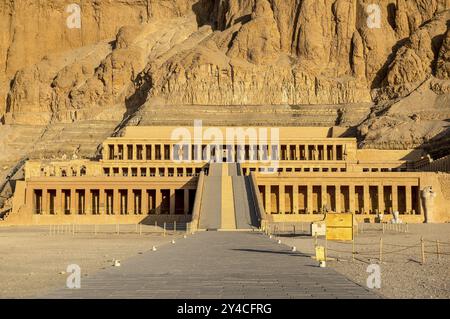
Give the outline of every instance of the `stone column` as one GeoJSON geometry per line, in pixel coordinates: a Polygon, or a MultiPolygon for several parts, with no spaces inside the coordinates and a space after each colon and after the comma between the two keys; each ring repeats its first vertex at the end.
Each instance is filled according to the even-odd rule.
{"type": "Polygon", "coordinates": [[[269,185],[265,185],[265,200],[266,212],[267,214],[271,214],[271,186],[269,185]]]}
{"type": "Polygon", "coordinates": [[[294,214],[298,214],[299,212],[299,208],[298,204],[299,200],[299,186],[298,184],[294,184],[293,187],[293,212],[294,214]]]}
{"type": "Polygon", "coordinates": [[[309,146],[310,146],[309,144],[305,144],[305,158],[307,161],[311,160],[309,152],[309,146]]]}
{"type": "Polygon", "coordinates": [[[120,210],[121,198],[119,189],[114,189],[113,194],[113,214],[120,215],[121,211],[120,210]]]}
{"type": "Polygon", "coordinates": [[[59,214],[63,215],[64,213],[62,208],[63,202],[62,193],[62,189],[58,188],[56,191],[55,204],[55,215],[59,214]]]}
{"type": "Polygon", "coordinates": [[[132,188],[128,188],[127,191],[127,211],[128,215],[130,215],[134,214],[135,203],[134,198],[134,193],[132,188]]]}
{"type": "Polygon", "coordinates": [[[279,185],[279,207],[278,209],[280,214],[284,214],[286,213],[285,204],[285,186],[286,185],[283,184],[279,185]]]}
{"type": "Polygon", "coordinates": [[[187,215],[189,214],[189,207],[190,203],[189,202],[189,189],[184,189],[184,214],[187,215]]]}
{"type": "Polygon", "coordinates": [[[126,162],[128,159],[128,144],[124,144],[123,147],[123,158],[126,162]]]}
{"type": "Polygon", "coordinates": [[[118,151],[119,149],[118,144],[114,144],[113,146],[114,150],[114,156],[113,160],[116,158],[118,158],[118,151]]]}
{"type": "Polygon", "coordinates": [[[44,188],[43,190],[42,188],[42,209],[41,213],[42,215],[46,215],[49,214],[49,201],[48,196],[49,198],[48,189],[44,188]]]}
{"type": "Polygon", "coordinates": [[[332,160],[335,161],[337,160],[337,148],[335,144],[334,144],[332,148],[332,160]]]}
{"type": "Polygon", "coordinates": [[[170,215],[175,215],[175,202],[176,204],[175,197],[175,189],[171,188],[170,191],[170,215]]]}
{"type": "Polygon", "coordinates": [[[341,198],[341,186],[340,184],[336,184],[335,187],[335,210],[337,213],[341,213],[343,211],[342,207],[341,198]]]}
{"type": "Polygon", "coordinates": [[[365,184],[363,186],[363,200],[364,212],[365,214],[369,214],[370,212],[370,200],[369,185],[365,184]]]}
{"type": "Polygon", "coordinates": [[[161,189],[157,188],[155,191],[156,195],[155,194],[156,198],[155,202],[156,208],[156,214],[159,215],[161,214],[162,198],[161,189]]]}
{"type": "Polygon", "coordinates": [[[324,160],[327,161],[329,160],[328,155],[328,147],[325,143],[323,146],[324,152],[324,160]]]}
{"type": "Polygon", "coordinates": [[[99,201],[98,214],[100,215],[105,214],[106,200],[106,192],[104,188],[100,188],[99,191],[99,201]]]}
{"type": "Polygon", "coordinates": [[[313,197],[312,195],[313,191],[313,185],[309,183],[307,185],[307,212],[308,210],[309,214],[313,214],[313,205],[312,201],[313,197]]]}
{"type": "Polygon", "coordinates": [[[71,189],[70,198],[70,210],[71,214],[75,214],[75,216],[78,212],[77,206],[76,189],[71,189]]]}
{"type": "Polygon", "coordinates": [[[384,195],[384,191],[383,184],[379,184],[378,187],[378,209],[379,213],[384,213],[385,209],[384,195]]]}
{"type": "MultiPolygon", "coordinates": [[[[321,195],[322,207],[319,207],[319,209],[324,207],[325,206],[331,209],[331,203],[328,202],[327,186],[326,184],[322,184],[321,187],[321,195]]],[[[322,213],[324,213],[326,212],[322,210],[322,213]]]]}
{"type": "MultiPolygon", "coordinates": [[[[349,208],[350,212],[354,213],[355,211],[355,185],[353,184],[349,184],[349,208]]],[[[333,154],[335,154],[334,151],[333,149],[333,154]]],[[[335,147],[334,145],[333,147],[335,147]]]]}
{"type": "Polygon", "coordinates": [[[93,212],[92,200],[93,196],[92,197],[91,189],[87,188],[86,190],[85,188],[85,214],[88,215],[92,214],[93,212]]]}
{"type": "Polygon", "coordinates": [[[142,214],[143,214],[147,215],[149,212],[149,195],[147,191],[147,189],[142,189],[141,192],[142,196],[141,194],[141,210],[142,214]]]}
{"type": "Polygon", "coordinates": [[[412,199],[411,186],[410,184],[406,184],[405,187],[405,193],[406,207],[406,214],[410,214],[412,210],[412,199]]]}
{"type": "Polygon", "coordinates": [[[398,209],[398,188],[397,184],[393,184],[392,187],[392,206],[393,212],[397,211],[398,209]]]}
{"type": "Polygon", "coordinates": [[[154,145],[155,144],[150,144],[151,154],[151,161],[153,162],[155,159],[155,149],[156,149],[154,145]]]}

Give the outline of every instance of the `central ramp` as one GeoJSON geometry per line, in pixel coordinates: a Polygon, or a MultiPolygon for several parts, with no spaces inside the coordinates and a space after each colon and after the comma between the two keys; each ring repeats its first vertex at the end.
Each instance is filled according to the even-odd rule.
{"type": "Polygon", "coordinates": [[[236,228],[241,230],[244,229],[252,229],[256,227],[259,227],[258,223],[259,223],[256,210],[255,208],[254,195],[251,190],[251,180],[249,176],[243,176],[242,171],[239,164],[230,164],[229,169],[229,174],[232,179],[233,187],[234,205],[236,224],[236,228]]]}
{"type": "Polygon", "coordinates": [[[254,199],[254,195],[251,191],[251,178],[243,176],[239,164],[215,163],[211,163],[209,169],[209,176],[205,176],[204,189],[200,208],[199,229],[206,230],[251,230],[258,227],[259,221],[256,212],[254,199]]]}

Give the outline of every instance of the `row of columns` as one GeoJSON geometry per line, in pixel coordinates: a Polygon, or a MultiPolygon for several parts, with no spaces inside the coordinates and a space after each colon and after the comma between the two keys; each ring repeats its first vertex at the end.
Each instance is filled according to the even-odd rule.
{"type": "MultiPolygon", "coordinates": [[[[112,189],[69,189],[65,190],[61,189],[44,189],[33,189],[34,196],[33,207],[34,211],[43,214],[50,214],[50,191],[54,193],[54,214],[66,214],[66,207],[70,208],[69,214],[104,214],[148,214],[150,208],[154,209],[156,214],[162,214],[161,210],[164,200],[167,200],[169,208],[169,214],[175,214],[176,198],[176,189],[172,188],[148,189],[140,189],[130,188],[122,189],[118,188],[112,189]],[[94,191],[98,193],[98,206],[93,202],[94,191]],[[154,193],[155,199],[150,203],[150,192],[154,193]],[[38,200],[36,191],[41,191],[42,197],[38,200]],[[169,198],[167,199],[163,198],[163,191],[169,198]],[[122,195],[126,192],[126,197],[122,195]]],[[[190,214],[190,193],[196,189],[183,188],[183,214],[190,214]]]]}
{"type": "MultiPolygon", "coordinates": [[[[221,158],[226,157],[228,162],[237,162],[247,160],[324,160],[344,160],[344,146],[333,144],[306,144],[260,145],[256,144],[250,145],[220,145],[188,144],[184,145],[170,144],[120,144],[123,150],[120,157],[124,160],[145,160],[149,161],[160,160],[187,160],[191,161],[200,160],[210,160],[216,156],[221,158]],[[160,156],[156,157],[156,145],[158,145],[160,150],[160,156]],[[131,146],[133,156],[129,157],[128,146],[131,146]],[[319,149],[322,149],[322,155],[319,159],[319,149]],[[150,148],[150,157],[147,153],[147,148],[150,148]],[[141,151],[138,157],[138,145],[141,151]],[[167,155],[166,149],[170,153],[167,155]],[[330,147],[331,151],[327,151],[330,147]]],[[[114,160],[119,159],[119,144],[108,144],[108,150],[104,157],[110,160],[114,160]]]]}
{"type": "Polygon", "coordinates": [[[122,166],[118,167],[103,167],[103,174],[106,176],[129,176],[146,177],[155,176],[168,177],[166,176],[175,177],[187,177],[198,176],[204,168],[200,167],[145,167],[122,166]]]}
{"type": "MultiPolygon", "coordinates": [[[[292,209],[293,213],[299,212],[299,187],[303,185],[306,189],[306,212],[313,214],[313,187],[320,187],[320,199],[321,207],[317,207],[319,210],[326,206],[336,212],[346,212],[344,211],[354,212],[358,211],[360,207],[356,201],[356,187],[363,187],[363,208],[364,213],[368,213],[372,210],[371,208],[370,187],[373,186],[377,187],[377,208],[379,212],[391,211],[395,211],[399,210],[399,205],[398,186],[405,186],[405,201],[404,206],[407,214],[417,209],[416,213],[420,213],[420,206],[418,202],[414,206],[412,195],[412,187],[417,186],[412,184],[402,185],[397,184],[383,185],[379,184],[375,185],[339,184],[317,184],[309,183],[304,185],[300,184],[286,185],[272,185],[268,184],[264,185],[264,189],[265,207],[268,214],[272,213],[272,186],[278,186],[278,204],[277,211],[280,213],[286,213],[285,192],[286,186],[291,186],[293,190],[292,197],[292,209]],[[391,188],[391,207],[386,207],[384,189],[385,185],[391,188]],[[331,207],[331,203],[328,203],[328,194],[327,187],[334,188],[334,207],[331,207]],[[348,208],[342,200],[342,191],[341,187],[348,187],[348,208]]],[[[416,201],[420,201],[417,193],[416,201]]]]}

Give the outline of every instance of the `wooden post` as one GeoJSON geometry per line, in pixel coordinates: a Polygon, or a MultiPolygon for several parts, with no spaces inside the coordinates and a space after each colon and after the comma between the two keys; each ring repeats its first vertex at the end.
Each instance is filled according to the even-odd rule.
{"type": "Polygon", "coordinates": [[[352,242],[352,261],[355,261],[355,237],[352,242]]]}
{"type": "Polygon", "coordinates": [[[383,245],[383,240],[381,236],[380,240],[379,255],[379,259],[381,263],[382,261],[382,257],[383,257],[382,253],[383,245]]]}
{"type": "Polygon", "coordinates": [[[174,221],[174,233],[176,233],[176,221],[174,221]]]}
{"type": "Polygon", "coordinates": [[[425,246],[423,237],[421,237],[421,243],[422,259],[422,264],[425,264],[425,246]]]}
{"type": "Polygon", "coordinates": [[[437,254],[438,264],[440,261],[440,245],[439,240],[436,240],[436,246],[437,254]]]}
{"type": "Polygon", "coordinates": [[[164,222],[163,235],[165,238],[166,234],[166,222],[164,222]]]}

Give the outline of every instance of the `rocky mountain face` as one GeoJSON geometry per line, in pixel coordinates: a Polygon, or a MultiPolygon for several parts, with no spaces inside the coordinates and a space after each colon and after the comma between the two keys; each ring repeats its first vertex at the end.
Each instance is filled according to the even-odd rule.
{"type": "Polygon", "coordinates": [[[156,105],[177,106],[201,105],[218,107],[237,106],[309,105],[312,113],[317,105],[369,105],[366,118],[355,124],[362,145],[367,147],[394,148],[416,147],[447,136],[445,131],[450,115],[450,21],[450,0],[119,0],[79,0],[81,28],[69,28],[66,22],[75,12],[67,10],[72,1],[58,0],[37,1],[25,0],[4,0],[0,5],[0,25],[3,31],[0,35],[0,117],[5,125],[50,125],[82,121],[131,119],[156,105]]]}

